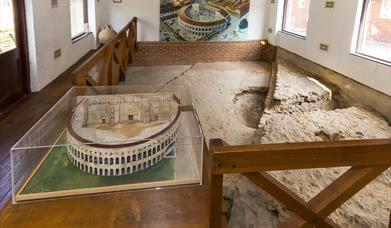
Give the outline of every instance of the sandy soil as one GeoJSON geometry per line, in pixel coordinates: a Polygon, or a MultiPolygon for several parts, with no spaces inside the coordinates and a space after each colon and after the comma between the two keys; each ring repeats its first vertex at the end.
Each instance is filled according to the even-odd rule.
{"type": "MultiPolygon", "coordinates": [[[[336,98],[338,96],[294,66],[284,63],[279,63],[278,72],[270,78],[271,69],[268,65],[254,62],[244,62],[240,63],[223,63],[197,64],[193,66],[181,66],[181,72],[177,71],[173,74],[163,74],[158,80],[165,76],[167,82],[165,88],[190,85],[206,139],[221,138],[230,144],[244,144],[286,142],[315,141],[337,139],[391,138],[391,128],[380,115],[360,107],[351,107],[347,104],[340,104],[336,98]],[[269,85],[270,80],[272,85],[266,101],[266,109],[258,103],[264,104],[265,96],[264,91],[269,85]]],[[[275,227],[287,218],[291,212],[263,191],[241,175],[224,175],[224,195],[230,206],[230,227],[275,227]]],[[[387,227],[391,204],[391,171],[388,170],[330,216],[333,220],[343,227],[387,227]]],[[[307,201],[345,171],[346,168],[332,169],[302,170],[292,171],[274,172],[271,174],[307,201]]],[[[152,83],[155,77],[143,77],[138,72],[132,83],[137,84],[137,76],[152,83]]]]}

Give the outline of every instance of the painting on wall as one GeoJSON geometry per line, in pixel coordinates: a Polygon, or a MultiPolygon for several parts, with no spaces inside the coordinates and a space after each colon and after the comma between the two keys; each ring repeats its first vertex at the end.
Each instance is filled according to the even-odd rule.
{"type": "Polygon", "coordinates": [[[160,0],[160,41],[222,41],[243,40],[247,39],[250,3],[250,0],[160,0]]]}

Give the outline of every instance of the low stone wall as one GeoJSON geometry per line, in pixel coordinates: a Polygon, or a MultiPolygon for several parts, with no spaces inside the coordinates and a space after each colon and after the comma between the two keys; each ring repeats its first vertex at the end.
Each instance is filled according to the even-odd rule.
{"type": "Polygon", "coordinates": [[[277,59],[283,59],[296,65],[310,74],[315,75],[325,83],[334,92],[339,92],[343,103],[347,103],[359,106],[364,106],[369,107],[383,115],[387,120],[390,125],[391,123],[391,97],[385,94],[371,88],[345,76],[329,69],[293,53],[281,48],[277,48],[277,59]]]}
{"type": "Polygon", "coordinates": [[[259,40],[253,40],[251,41],[205,42],[139,42],[138,45],[139,49],[135,54],[132,65],[137,66],[168,65],[180,65],[210,62],[220,62],[243,61],[254,61],[268,59],[270,54],[270,45],[261,45],[259,40]]]}

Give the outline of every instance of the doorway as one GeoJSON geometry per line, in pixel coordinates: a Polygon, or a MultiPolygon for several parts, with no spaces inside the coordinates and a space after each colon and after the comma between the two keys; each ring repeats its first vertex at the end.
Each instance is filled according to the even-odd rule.
{"type": "Polygon", "coordinates": [[[30,94],[30,86],[28,64],[27,39],[24,1],[14,0],[0,0],[0,116],[14,104],[27,94],[30,94]]]}

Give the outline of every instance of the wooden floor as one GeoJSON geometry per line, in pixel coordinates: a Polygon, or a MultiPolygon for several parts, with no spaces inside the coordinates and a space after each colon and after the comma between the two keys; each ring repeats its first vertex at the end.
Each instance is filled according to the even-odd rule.
{"type": "Polygon", "coordinates": [[[21,102],[5,117],[0,120],[0,227],[132,227],[208,227],[207,217],[208,213],[207,207],[208,195],[208,167],[204,166],[204,186],[198,186],[129,192],[101,195],[79,197],[75,198],[15,205],[11,205],[10,198],[11,192],[9,150],[24,133],[32,127],[34,123],[58,101],[72,86],[71,73],[77,64],[76,64],[38,93],[32,95],[21,102]]]}

